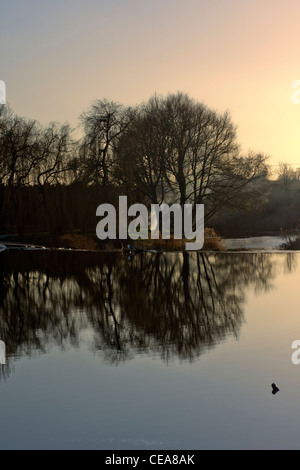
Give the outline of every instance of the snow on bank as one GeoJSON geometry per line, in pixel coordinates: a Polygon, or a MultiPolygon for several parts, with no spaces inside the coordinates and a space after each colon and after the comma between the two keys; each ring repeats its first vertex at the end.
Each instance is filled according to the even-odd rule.
{"type": "Polygon", "coordinates": [[[225,250],[277,250],[281,249],[284,242],[280,236],[259,236],[261,237],[238,238],[226,239],[222,239],[221,242],[225,250]]]}

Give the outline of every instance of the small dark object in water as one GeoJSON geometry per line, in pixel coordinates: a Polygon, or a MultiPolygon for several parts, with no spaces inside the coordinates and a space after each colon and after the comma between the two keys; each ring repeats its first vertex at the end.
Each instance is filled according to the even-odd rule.
{"type": "Polygon", "coordinates": [[[272,394],[275,395],[279,390],[280,392],[280,390],[275,383],[272,383],[272,394]]]}
{"type": "Polygon", "coordinates": [[[148,252],[147,251],[147,250],[136,248],[128,244],[127,247],[123,247],[123,253],[125,253],[132,257],[133,256],[138,253],[148,252]]]}

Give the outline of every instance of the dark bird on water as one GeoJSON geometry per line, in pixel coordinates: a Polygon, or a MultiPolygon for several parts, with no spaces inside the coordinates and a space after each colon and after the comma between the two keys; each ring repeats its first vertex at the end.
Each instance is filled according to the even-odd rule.
{"type": "Polygon", "coordinates": [[[280,392],[280,390],[275,383],[273,383],[271,384],[272,388],[272,394],[275,395],[279,390],[280,392]]]}

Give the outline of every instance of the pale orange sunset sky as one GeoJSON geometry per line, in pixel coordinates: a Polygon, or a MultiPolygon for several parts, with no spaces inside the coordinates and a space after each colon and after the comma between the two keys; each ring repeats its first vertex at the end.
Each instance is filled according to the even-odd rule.
{"type": "Polygon", "coordinates": [[[154,92],[165,95],[169,92],[184,91],[194,98],[221,112],[229,109],[233,121],[238,127],[238,139],[244,153],[250,149],[270,154],[274,170],[280,160],[300,166],[300,104],[292,103],[292,83],[300,78],[300,2],[292,0],[180,0],[42,0],[16,0],[12,2],[0,0],[0,79],[6,82],[8,102],[17,114],[37,119],[45,124],[52,120],[63,122],[68,121],[75,127],[78,123],[78,117],[95,99],[108,98],[131,106],[147,100],[154,92]]]}

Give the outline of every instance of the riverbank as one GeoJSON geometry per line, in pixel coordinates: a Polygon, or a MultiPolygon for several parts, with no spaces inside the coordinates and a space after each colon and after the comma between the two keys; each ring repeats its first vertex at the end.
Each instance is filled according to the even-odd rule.
{"type": "MultiPolygon", "coordinates": [[[[10,249],[57,249],[94,251],[117,252],[122,251],[129,244],[137,249],[161,252],[168,252],[185,251],[185,246],[186,240],[177,240],[172,238],[169,240],[138,240],[134,241],[130,239],[126,240],[100,240],[95,236],[91,235],[69,234],[60,235],[40,234],[35,234],[22,237],[15,235],[0,236],[0,243],[7,246],[10,249]]],[[[288,242],[279,235],[232,238],[222,238],[212,229],[207,228],[205,231],[205,241],[202,251],[236,252],[241,251],[296,251],[300,250],[300,240],[296,238],[288,242]]]]}
{"type": "MultiPolygon", "coordinates": [[[[94,251],[121,251],[129,244],[139,249],[158,251],[185,251],[185,243],[189,240],[177,240],[172,237],[168,240],[159,239],[157,240],[138,240],[134,241],[130,239],[126,240],[100,240],[94,235],[69,234],[57,235],[43,233],[41,234],[35,234],[25,235],[21,237],[17,235],[9,235],[0,237],[2,245],[8,244],[16,246],[20,246],[24,245],[29,248],[40,247],[55,248],[94,251]]],[[[221,238],[212,228],[205,228],[205,240],[203,250],[212,250],[221,251],[223,248],[221,242],[221,238]]]]}
{"type": "MultiPolygon", "coordinates": [[[[122,244],[118,241],[101,241],[92,237],[77,235],[63,235],[58,237],[48,236],[24,237],[8,236],[7,239],[0,238],[0,244],[9,249],[42,250],[73,250],[97,252],[122,252],[127,246],[127,242],[132,247],[138,250],[157,252],[181,252],[185,251],[185,242],[180,240],[139,240],[135,242],[129,240],[122,244]]],[[[287,246],[281,236],[262,236],[260,237],[228,238],[206,238],[204,246],[201,251],[205,251],[209,252],[213,251],[220,252],[232,252],[293,251],[300,251],[300,244],[299,240],[295,240],[287,246]]]]}

